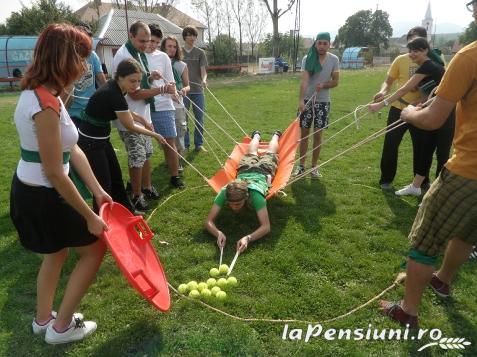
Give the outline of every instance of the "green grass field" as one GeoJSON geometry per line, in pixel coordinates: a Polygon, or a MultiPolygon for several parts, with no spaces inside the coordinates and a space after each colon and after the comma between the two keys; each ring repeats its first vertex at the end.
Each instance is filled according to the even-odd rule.
{"type": "MultiPolygon", "coordinates": [[[[393,283],[408,250],[407,238],[419,201],[415,198],[400,199],[378,188],[379,163],[383,139],[380,138],[322,167],[323,178],[317,181],[302,180],[286,188],[287,197],[273,198],[268,204],[273,231],[260,241],[251,244],[248,251],[239,258],[233,274],[240,284],[230,292],[226,302],[210,304],[230,314],[242,317],[323,321],[345,313],[371,299],[393,283]]],[[[197,356],[236,356],[347,355],[351,356],[414,355],[421,346],[433,341],[426,337],[420,341],[326,340],[323,335],[309,340],[282,340],[285,323],[243,322],[222,315],[172,293],[172,307],[168,313],[159,313],[131,289],[120,273],[110,254],[105,259],[94,283],[78,308],[88,318],[98,322],[98,331],[85,341],[69,345],[49,346],[40,337],[32,335],[30,325],[35,312],[35,280],[40,257],[22,248],[9,218],[9,198],[10,180],[18,159],[19,145],[12,119],[18,94],[2,93],[0,97],[0,121],[2,169],[0,177],[0,356],[197,356]]],[[[153,179],[163,196],[149,224],[157,234],[154,242],[170,283],[174,286],[192,280],[207,280],[209,269],[218,264],[219,253],[213,238],[201,227],[215,196],[192,169],[186,168],[184,177],[188,189],[165,202],[166,198],[177,192],[168,187],[168,177],[162,154],[158,149],[153,159],[154,166],[153,179]]],[[[266,138],[277,128],[284,129],[296,115],[299,76],[290,74],[253,78],[243,77],[211,80],[210,88],[246,130],[260,129],[266,138]]],[[[445,302],[426,290],[420,318],[422,329],[441,329],[443,337],[464,337],[474,344],[463,350],[448,350],[447,355],[477,355],[476,262],[465,265],[455,281],[453,297],[445,302]]],[[[367,103],[385,78],[385,70],[342,71],[340,86],[333,90],[331,122],[354,110],[357,105],[367,103]]],[[[383,127],[387,113],[363,118],[359,131],[353,126],[323,146],[321,160],[329,158],[383,127]]],[[[232,260],[236,240],[255,229],[258,221],[252,211],[235,215],[226,209],[217,222],[229,239],[224,255],[225,264],[232,260]]],[[[375,303],[341,320],[323,325],[323,329],[398,328],[397,324],[379,314],[375,303]]],[[[412,177],[410,140],[407,134],[401,147],[396,189],[409,183],[412,177]]],[[[207,112],[237,140],[242,133],[208,94],[207,112]]],[[[190,154],[186,157],[209,178],[218,168],[217,160],[210,154],[190,154]]],[[[232,151],[233,143],[206,118],[207,127],[228,153],[232,151]]],[[[60,298],[69,273],[74,265],[75,257],[72,253],[64,270],[58,293],[60,298]]],[[[115,132],[114,141],[125,174],[127,170],[124,149],[115,132]]],[[[325,137],[329,137],[350,122],[351,117],[326,130],[325,137]]],[[[446,352],[437,345],[424,350],[423,355],[436,356],[446,352]]],[[[398,299],[404,294],[402,285],[386,294],[385,298],[398,299]]],[[[289,329],[306,329],[307,324],[291,323],[289,329]]],[[[217,154],[222,162],[226,155],[216,148],[217,154]]]]}

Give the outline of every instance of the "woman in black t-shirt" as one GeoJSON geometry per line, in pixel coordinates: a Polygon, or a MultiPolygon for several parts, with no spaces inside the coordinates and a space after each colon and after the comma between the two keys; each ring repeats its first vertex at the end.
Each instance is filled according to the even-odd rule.
{"type": "MultiPolygon", "coordinates": [[[[444,165],[448,160],[453,137],[455,121],[454,112],[449,117],[444,125],[440,129],[433,131],[426,131],[410,125],[410,131],[416,141],[417,147],[414,154],[415,170],[416,170],[413,182],[399,191],[396,191],[396,195],[408,195],[421,196],[421,185],[429,174],[432,163],[433,152],[436,151],[437,157],[437,177],[444,165]]],[[[371,112],[375,112],[397,100],[410,91],[419,90],[422,95],[421,102],[425,102],[429,97],[433,91],[439,84],[445,72],[444,66],[431,60],[428,55],[431,50],[429,44],[425,38],[417,37],[407,44],[410,59],[419,66],[415,73],[408,81],[405,85],[400,88],[392,95],[388,98],[380,102],[371,104],[368,107],[371,112]]]]}
{"type": "MultiPolygon", "coordinates": [[[[164,138],[153,130],[152,126],[142,117],[130,112],[126,101],[124,97],[125,93],[134,92],[139,87],[142,76],[141,68],[134,59],[126,59],[119,64],[114,78],[98,89],[91,97],[81,117],[78,129],[80,135],[78,144],[84,152],[98,181],[106,192],[111,195],[112,199],[128,208],[131,212],[135,211],[127,195],[122,178],[121,169],[112,145],[110,141],[111,125],[112,120],[118,119],[125,128],[130,131],[150,136],[157,140],[162,144],[166,143],[164,138]],[[135,121],[144,126],[136,125],[135,121]]],[[[168,92],[168,87],[163,89],[168,92]]],[[[95,212],[99,207],[95,206],[95,212]]]]}

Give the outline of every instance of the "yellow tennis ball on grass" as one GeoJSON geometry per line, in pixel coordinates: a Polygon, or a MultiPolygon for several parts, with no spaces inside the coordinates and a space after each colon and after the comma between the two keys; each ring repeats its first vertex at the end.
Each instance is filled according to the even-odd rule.
{"type": "Polygon", "coordinates": [[[216,286],[214,286],[213,288],[212,286],[211,292],[213,296],[216,296],[217,293],[221,291],[220,287],[216,286]]]}
{"type": "Polygon", "coordinates": [[[221,278],[217,280],[217,286],[218,286],[222,289],[224,289],[227,285],[227,280],[225,278],[221,278]]]}
{"type": "Polygon", "coordinates": [[[198,285],[196,281],[191,281],[187,283],[187,286],[190,291],[195,290],[199,289],[198,288],[198,285]]]}
{"type": "Polygon", "coordinates": [[[208,298],[212,296],[212,291],[207,288],[206,288],[201,291],[201,296],[204,298],[208,298]]]}
{"type": "Polygon", "coordinates": [[[220,275],[219,269],[215,268],[211,268],[209,273],[211,277],[216,277],[220,275]]]}
{"type": "Polygon", "coordinates": [[[227,264],[223,264],[219,266],[219,273],[222,274],[226,274],[228,272],[229,268],[227,264]]]}
{"type": "Polygon", "coordinates": [[[232,276],[227,278],[227,286],[228,286],[232,287],[237,285],[238,283],[237,279],[234,277],[232,276]]]}
{"type": "Polygon", "coordinates": [[[209,289],[215,286],[216,284],[216,279],[214,278],[209,278],[206,282],[208,286],[209,289]]]}
{"type": "Polygon", "coordinates": [[[198,290],[191,290],[189,294],[189,297],[194,298],[199,298],[200,296],[200,294],[198,290]]]}
{"type": "Polygon", "coordinates": [[[208,288],[208,284],[204,282],[200,282],[198,285],[198,288],[199,292],[200,292],[205,289],[208,288]]]}
{"type": "Polygon", "coordinates": [[[227,295],[226,292],[222,291],[220,291],[216,294],[216,298],[219,300],[223,300],[222,301],[226,299],[227,295]]]}
{"type": "Polygon", "coordinates": [[[182,294],[186,293],[188,290],[188,286],[185,284],[180,284],[178,287],[178,291],[182,294]]]}

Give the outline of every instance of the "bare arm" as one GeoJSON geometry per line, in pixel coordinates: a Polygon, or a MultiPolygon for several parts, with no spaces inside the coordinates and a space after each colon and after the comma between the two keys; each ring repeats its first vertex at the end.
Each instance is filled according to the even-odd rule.
{"type": "Polygon", "coordinates": [[[237,250],[241,253],[247,249],[249,242],[255,241],[261,238],[270,232],[270,224],[268,211],[266,206],[258,211],[257,212],[257,216],[259,220],[260,226],[253,232],[247,236],[240,239],[237,243],[237,250]]]}
{"type": "Polygon", "coordinates": [[[318,91],[321,89],[329,89],[338,86],[339,80],[340,71],[336,71],[331,73],[331,80],[326,82],[320,83],[317,86],[316,90],[318,91]]]}
{"type": "Polygon", "coordinates": [[[95,78],[98,84],[98,88],[105,84],[107,80],[103,72],[98,72],[97,74],[96,72],[95,78]]]}
{"type": "Polygon", "coordinates": [[[207,73],[206,68],[205,66],[201,66],[200,68],[202,81],[202,85],[203,87],[207,87],[207,75],[208,77],[207,73]]]}
{"type": "Polygon", "coordinates": [[[304,101],[304,95],[309,82],[310,77],[309,72],[305,70],[306,71],[302,72],[302,76],[300,86],[299,98],[298,109],[301,112],[303,112],[305,108],[304,101]]]}
{"type": "MultiPolygon", "coordinates": [[[[45,174],[48,179],[53,186],[64,199],[70,205],[87,221],[88,229],[92,234],[100,235],[107,226],[100,217],[95,214],[83,199],[73,183],[63,169],[63,158],[60,129],[58,114],[51,109],[47,109],[34,116],[37,133],[40,157],[45,174]]],[[[73,164],[79,164],[80,175],[84,175],[87,183],[91,185],[91,189],[97,189],[91,178],[87,172],[87,168],[81,165],[81,159],[74,148],[72,155],[74,156],[73,160],[73,164]]]]}
{"type": "Polygon", "coordinates": [[[384,98],[389,92],[395,80],[393,77],[389,76],[388,76],[384,82],[382,84],[380,90],[373,98],[373,102],[379,102],[383,100],[384,98]]]}
{"type": "MultiPolygon", "coordinates": [[[[392,95],[388,98],[386,100],[387,103],[391,103],[397,100],[409,92],[411,92],[419,83],[422,80],[426,77],[426,75],[420,74],[414,74],[407,82],[392,95]]],[[[375,103],[369,105],[368,108],[371,112],[375,112],[383,108],[386,104],[384,101],[385,100],[375,103]]]]}
{"type": "Polygon", "coordinates": [[[160,143],[165,145],[165,139],[161,135],[136,124],[130,111],[123,112],[116,112],[117,117],[122,125],[129,131],[145,135],[150,136],[156,139],[160,143]]]}
{"type": "Polygon", "coordinates": [[[217,238],[217,245],[220,247],[224,247],[226,242],[226,236],[217,228],[215,224],[215,220],[219,213],[221,209],[221,207],[214,203],[205,221],[204,222],[204,228],[211,234],[215,237],[217,238]]]}
{"type": "Polygon", "coordinates": [[[188,95],[187,94],[190,90],[189,76],[188,69],[186,66],[182,74],[182,79],[183,87],[181,90],[181,94],[184,96],[188,95]]]}
{"type": "Polygon", "coordinates": [[[419,128],[427,130],[436,130],[442,126],[454,108],[456,103],[443,99],[437,96],[428,107],[423,108],[412,106],[411,105],[403,109],[401,113],[401,119],[419,128]]]}

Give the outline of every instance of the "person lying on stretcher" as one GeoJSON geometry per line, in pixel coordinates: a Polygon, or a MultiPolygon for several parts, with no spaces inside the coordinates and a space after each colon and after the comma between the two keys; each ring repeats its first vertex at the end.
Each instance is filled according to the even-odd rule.
{"type": "Polygon", "coordinates": [[[224,186],[215,198],[214,203],[204,224],[207,231],[217,238],[217,245],[221,248],[225,247],[226,237],[216,226],[214,222],[220,211],[227,204],[235,212],[240,211],[245,205],[255,209],[260,225],[256,230],[242,238],[237,243],[237,250],[241,253],[247,249],[249,243],[259,239],[266,235],[270,230],[270,223],[267,208],[266,198],[269,188],[277,169],[278,161],[278,157],[277,153],[279,145],[280,131],[275,131],[269,144],[267,151],[264,155],[258,155],[258,149],[261,135],[259,131],[254,131],[251,136],[252,140],[249,145],[248,153],[241,158],[237,172],[237,179],[224,186]]]}

